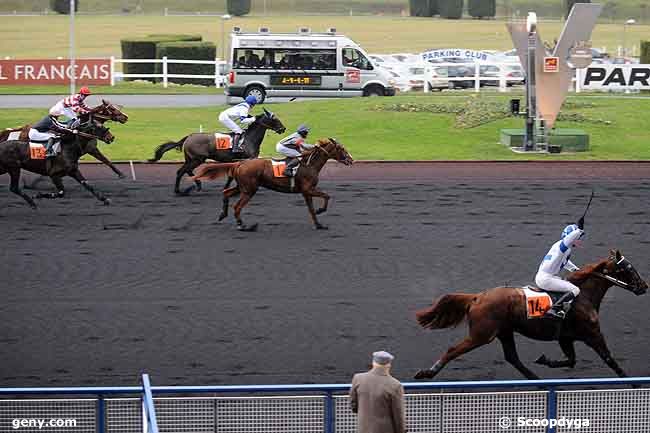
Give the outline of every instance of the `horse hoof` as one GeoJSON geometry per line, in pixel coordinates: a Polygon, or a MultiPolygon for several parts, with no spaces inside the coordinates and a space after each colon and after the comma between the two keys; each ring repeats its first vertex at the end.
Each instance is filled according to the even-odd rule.
{"type": "Polygon", "coordinates": [[[250,226],[243,225],[238,225],[238,230],[246,232],[253,232],[257,231],[258,225],[257,223],[250,226]]]}
{"type": "Polygon", "coordinates": [[[318,225],[317,225],[314,227],[318,230],[328,230],[328,227],[320,224],[318,225]]]}
{"type": "Polygon", "coordinates": [[[327,210],[323,208],[316,210],[315,214],[316,213],[318,215],[319,215],[325,212],[327,210]]]}
{"type": "Polygon", "coordinates": [[[430,379],[434,377],[433,372],[430,370],[419,370],[414,377],[414,379],[419,380],[426,379],[430,379]]]}
{"type": "Polygon", "coordinates": [[[221,221],[227,217],[227,214],[224,212],[222,212],[218,217],[218,221],[221,221]]]}
{"type": "Polygon", "coordinates": [[[103,200],[104,207],[105,206],[107,206],[111,205],[111,200],[107,198],[103,200]]]}
{"type": "Polygon", "coordinates": [[[538,359],[533,362],[537,363],[535,364],[546,365],[548,361],[545,355],[541,355],[538,359]]]}
{"type": "Polygon", "coordinates": [[[120,172],[117,176],[119,177],[117,178],[121,180],[126,178],[126,175],[125,175],[121,173],[120,172]]]}

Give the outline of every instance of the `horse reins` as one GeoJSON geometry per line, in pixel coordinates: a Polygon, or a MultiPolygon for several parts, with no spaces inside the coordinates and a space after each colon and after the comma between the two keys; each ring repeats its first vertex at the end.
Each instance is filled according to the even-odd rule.
{"type": "MultiPolygon", "coordinates": [[[[327,157],[329,158],[331,156],[329,151],[328,151],[321,146],[315,146],[314,148],[315,150],[319,150],[325,152],[327,157]]],[[[306,162],[306,165],[310,165],[311,164],[311,160],[315,153],[316,152],[312,152],[309,156],[306,162]]],[[[332,143],[331,141],[328,142],[336,145],[336,143],[332,143]]]]}
{"type": "MultiPolygon", "coordinates": [[[[624,289],[630,289],[631,285],[620,280],[605,274],[598,272],[593,272],[593,274],[610,282],[624,289]]],[[[626,257],[622,256],[620,260],[616,262],[616,265],[618,265],[624,261],[626,257]]]]}

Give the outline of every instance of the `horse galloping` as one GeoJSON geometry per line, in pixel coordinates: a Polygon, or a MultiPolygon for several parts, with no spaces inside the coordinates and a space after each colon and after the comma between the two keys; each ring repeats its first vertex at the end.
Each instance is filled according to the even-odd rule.
{"type": "Polygon", "coordinates": [[[619,377],[627,376],[612,357],[600,328],[599,309],[603,298],[610,287],[616,285],[637,295],[646,293],[648,286],[641,278],[630,262],[617,250],[611,250],[609,257],[568,275],[568,280],[580,288],[580,293],[565,319],[559,323],[549,318],[528,318],[526,296],[521,288],[511,287],[500,287],[489,289],[477,294],[465,294],[459,293],[444,295],[431,307],[416,313],[418,322],[423,328],[440,329],[456,326],[466,319],[469,325],[469,335],[460,343],[452,347],[429,369],[418,371],[415,379],[431,379],[449,362],[465,353],[491,342],[496,338],[501,342],[505,359],[528,379],[538,379],[537,375],[523,365],[518,356],[514,338],[514,332],[536,340],[552,341],[557,339],[567,360],[551,360],[542,355],[535,362],[553,368],[574,367],[576,362],[574,343],[579,340],[590,346],[619,377]]]}
{"type": "MultiPolygon", "coordinates": [[[[90,121],[93,119],[98,119],[102,121],[116,121],[122,124],[128,123],[128,115],[120,110],[122,109],[106,100],[102,100],[102,104],[92,108],[90,112],[79,115],[82,123],[90,121]]],[[[97,140],[91,140],[85,148],[85,153],[92,156],[110,168],[121,179],[127,177],[99,150],[97,140]]],[[[10,133],[18,133],[16,140],[23,141],[29,141],[29,131],[32,125],[28,124],[18,128],[8,128],[4,130],[0,130],[0,143],[9,140],[10,133]]]]}
{"type": "Polygon", "coordinates": [[[184,163],[177,172],[174,193],[181,195],[187,194],[195,188],[200,191],[202,187],[200,180],[195,179],[195,184],[183,191],[180,190],[180,183],[183,175],[194,176],[194,170],[208,159],[226,163],[238,160],[258,157],[261,145],[267,130],[271,129],[278,134],[284,133],[286,129],[280,120],[275,114],[265,109],[262,114],[255,116],[255,121],[250,124],[240,139],[244,150],[244,153],[233,153],[231,149],[217,149],[215,142],[215,135],[206,133],[194,133],[182,138],[177,142],[166,142],[157,147],[153,158],[148,162],[155,162],[161,159],[166,152],[172,149],[183,150],[185,159],[184,163]]]}
{"type": "Polygon", "coordinates": [[[10,190],[24,199],[35,210],[36,205],[32,198],[23,192],[20,187],[20,170],[24,169],[37,174],[50,177],[58,191],[51,193],[40,193],[35,197],[52,199],[64,197],[64,189],[62,177],[69,176],[73,178],[98,199],[106,205],[110,204],[110,200],[94,189],[86,180],[79,169],[79,160],[85,151],[90,142],[98,139],[106,143],[111,143],[114,139],[108,128],[104,127],[102,123],[97,120],[80,125],[78,134],[66,134],[61,139],[61,153],[54,158],[46,159],[43,152],[42,158],[33,157],[29,141],[10,140],[0,143],[0,175],[8,173],[11,179],[10,190]]]}
{"type": "Polygon", "coordinates": [[[344,147],[333,138],[317,140],[315,147],[303,153],[302,162],[294,179],[277,174],[284,170],[283,166],[275,173],[273,161],[260,159],[249,160],[233,163],[208,163],[198,168],[195,178],[204,179],[215,179],[227,174],[229,184],[232,179],[236,180],[237,186],[223,190],[223,207],[218,221],[222,220],[228,215],[229,198],[239,193],[241,198],[234,206],[235,216],[239,230],[246,231],[255,231],[258,225],[245,226],[241,218],[241,211],[256,193],[260,186],[276,191],[286,193],[302,193],[307,206],[315,229],[328,229],[320,223],[316,215],[327,211],[330,196],[317,188],[319,173],[329,159],[333,159],[346,165],[351,165],[354,161],[344,147]],[[323,205],[318,210],[314,210],[313,197],[319,197],[323,199],[323,205]]]}

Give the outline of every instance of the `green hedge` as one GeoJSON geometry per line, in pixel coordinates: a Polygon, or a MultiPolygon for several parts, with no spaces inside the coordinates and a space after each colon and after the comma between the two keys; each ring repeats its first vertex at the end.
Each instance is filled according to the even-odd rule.
{"type": "Polygon", "coordinates": [[[227,0],[227,8],[228,14],[236,16],[240,16],[245,15],[250,13],[251,7],[251,0],[227,0]]]}
{"type": "MultiPolygon", "coordinates": [[[[142,38],[122,39],[121,44],[122,58],[127,59],[156,59],[156,45],[163,42],[192,41],[202,41],[201,35],[183,35],[159,34],[157,35],[150,35],[142,38]]],[[[150,63],[123,63],[123,72],[126,74],[154,74],[156,69],[156,64],[150,63]]],[[[125,78],[125,81],[143,80],[155,82],[155,78],[125,78]]]]}
{"type": "Polygon", "coordinates": [[[463,0],[439,0],[439,9],[441,18],[454,19],[459,19],[462,17],[463,5],[463,0]]]}
{"type": "MultiPolygon", "coordinates": [[[[50,9],[60,14],[69,14],[70,9],[69,0],[50,0],[50,9]]],[[[79,0],[75,0],[75,12],[79,11],[78,10],[79,4],[79,0]]]]}
{"type": "Polygon", "coordinates": [[[643,64],[650,64],[650,41],[641,41],[640,44],[640,63],[643,64]]]}
{"type": "MultiPolygon", "coordinates": [[[[565,7],[566,5],[565,13],[565,17],[569,18],[568,17],[572,8],[575,3],[591,3],[591,0],[565,0],[565,7]]],[[[609,2],[612,3],[616,3],[614,2],[609,2]]]]}
{"type": "MultiPolygon", "coordinates": [[[[162,59],[166,55],[169,59],[204,60],[214,61],[216,57],[216,45],[210,42],[166,42],[157,44],[156,54],[156,58],[162,59]]],[[[200,75],[214,75],[215,69],[215,65],[191,64],[168,64],[168,74],[175,74],[200,75]]],[[[169,82],[181,84],[196,84],[208,86],[214,85],[214,79],[169,78],[169,82]]],[[[156,73],[162,73],[162,64],[156,64],[156,73]]]]}
{"type": "Polygon", "coordinates": [[[468,0],[468,12],[470,16],[478,18],[489,17],[496,17],[496,0],[468,0]]]}

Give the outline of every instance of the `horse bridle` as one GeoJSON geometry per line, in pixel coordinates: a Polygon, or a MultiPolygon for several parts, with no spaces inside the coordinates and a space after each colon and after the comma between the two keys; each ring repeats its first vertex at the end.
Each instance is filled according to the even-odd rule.
{"type": "MultiPolygon", "coordinates": [[[[259,124],[267,129],[271,129],[272,130],[275,132],[277,132],[277,130],[272,127],[274,126],[265,123],[261,120],[258,120],[259,124]]],[[[267,116],[266,114],[262,117],[266,117],[267,116]]],[[[256,119],[257,121],[257,118],[256,119]]]]}
{"type": "MultiPolygon", "coordinates": [[[[328,159],[331,157],[331,153],[327,150],[325,149],[321,146],[314,146],[314,150],[319,150],[325,153],[328,159]]],[[[310,154],[306,162],[306,165],[309,165],[314,154],[313,152],[312,154],[310,154]]],[[[335,142],[331,140],[328,141],[333,144],[334,144],[335,148],[338,144],[335,142]]]]}
{"type": "MultiPolygon", "coordinates": [[[[604,279],[621,288],[632,291],[634,293],[638,292],[630,284],[625,282],[604,273],[597,272],[593,272],[594,275],[604,279]]],[[[617,265],[617,269],[621,264],[627,263],[630,267],[632,265],[625,258],[625,256],[621,256],[621,258],[614,263],[617,265]]]]}

